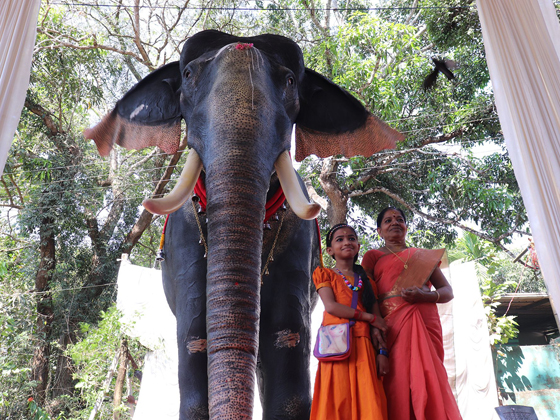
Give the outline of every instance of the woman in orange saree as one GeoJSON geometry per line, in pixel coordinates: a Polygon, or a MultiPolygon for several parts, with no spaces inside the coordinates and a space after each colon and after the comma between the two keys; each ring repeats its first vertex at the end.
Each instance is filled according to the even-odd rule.
{"type": "Polygon", "coordinates": [[[461,418],[454,396],[448,383],[447,374],[443,364],[444,356],[441,325],[436,304],[450,301],[453,297],[452,289],[438,267],[445,250],[427,250],[407,247],[405,241],[407,229],[404,213],[400,209],[388,208],[381,212],[378,218],[378,232],[385,241],[385,246],[379,249],[368,251],[361,262],[368,275],[373,277],[378,289],[381,312],[388,326],[387,341],[390,357],[390,369],[383,381],[388,403],[388,412],[389,420],[460,420],[461,418]]]}

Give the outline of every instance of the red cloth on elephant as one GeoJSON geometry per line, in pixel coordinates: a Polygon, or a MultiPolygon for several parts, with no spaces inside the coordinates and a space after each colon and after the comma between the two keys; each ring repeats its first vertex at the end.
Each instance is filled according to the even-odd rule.
{"type": "MultiPolygon", "coordinates": [[[[387,420],[386,398],[381,381],[377,378],[375,351],[371,342],[369,324],[359,320],[352,328],[352,342],[350,358],[344,360],[332,362],[319,362],[315,383],[313,399],[310,420],[387,420]]],[[[352,291],[345,285],[343,278],[332,270],[318,267],[313,274],[313,280],[317,289],[328,287],[332,288],[336,301],[351,307],[352,291]]],[[[333,316],[324,311],[322,326],[348,322],[348,320],[333,316]]],[[[357,309],[364,311],[360,293],[357,309]]]]}
{"type": "MultiPolygon", "coordinates": [[[[361,265],[369,272],[373,269],[374,277],[379,291],[381,312],[388,326],[387,343],[390,354],[390,371],[384,378],[383,383],[388,399],[388,410],[389,420],[461,420],[461,416],[449,384],[447,374],[443,364],[444,354],[441,325],[437,308],[435,303],[421,303],[411,304],[404,301],[400,295],[393,294],[395,283],[403,269],[405,263],[394,255],[386,254],[378,250],[370,250],[365,255],[361,265]]],[[[411,255],[418,251],[414,248],[410,248],[411,255]]],[[[408,270],[413,270],[415,266],[409,266],[408,270]]]]}

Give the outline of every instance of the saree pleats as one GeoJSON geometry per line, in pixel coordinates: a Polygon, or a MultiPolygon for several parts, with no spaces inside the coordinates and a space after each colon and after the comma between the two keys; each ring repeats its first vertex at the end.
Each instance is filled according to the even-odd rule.
{"type": "Polygon", "coordinates": [[[388,399],[389,420],[452,420],[461,419],[454,396],[447,381],[447,375],[443,363],[443,346],[440,321],[437,309],[434,304],[423,303],[414,305],[403,304],[389,316],[385,318],[389,327],[388,344],[390,351],[390,374],[385,377],[383,383],[388,399]]]}

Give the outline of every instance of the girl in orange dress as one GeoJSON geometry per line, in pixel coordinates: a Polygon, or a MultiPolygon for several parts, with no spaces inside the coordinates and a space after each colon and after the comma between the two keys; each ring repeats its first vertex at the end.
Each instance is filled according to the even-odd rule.
{"type": "Polygon", "coordinates": [[[373,290],[372,283],[361,266],[355,264],[360,246],[354,229],[347,225],[341,224],[333,227],[328,233],[326,239],[327,251],[336,261],[334,269],[317,267],[313,275],[313,280],[325,308],[322,325],[324,326],[344,323],[353,318],[356,322],[350,329],[352,334],[351,352],[349,358],[337,361],[320,361],[315,382],[314,395],[311,410],[311,420],[387,420],[386,398],[379,376],[385,374],[389,365],[386,350],[382,349],[379,355],[373,347],[370,332],[372,326],[385,333],[386,325],[380,314],[373,290]],[[358,288],[359,292],[357,309],[351,307],[353,288],[358,288]],[[355,281],[354,272],[359,275],[359,280],[355,281]]]}

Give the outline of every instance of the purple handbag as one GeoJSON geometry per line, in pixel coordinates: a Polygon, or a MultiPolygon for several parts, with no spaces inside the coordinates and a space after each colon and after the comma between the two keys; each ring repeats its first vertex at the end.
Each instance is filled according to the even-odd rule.
{"type": "MultiPolygon", "coordinates": [[[[352,318],[349,322],[324,326],[320,326],[318,331],[315,345],[313,353],[316,358],[322,362],[326,362],[344,360],[350,356],[351,343],[352,337],[351,328],[356,322],[352,318]]],[[[356,309],[358,301],[358,291],[353,291],[351,308],[356,309]]]]}

